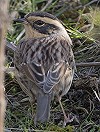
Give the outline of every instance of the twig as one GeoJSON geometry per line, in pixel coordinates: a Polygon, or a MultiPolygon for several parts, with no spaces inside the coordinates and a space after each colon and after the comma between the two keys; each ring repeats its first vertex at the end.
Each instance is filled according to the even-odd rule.
{"type": "MultiPolygon", "coordinates": [[[[100,62],[89,62],[87,63],[76,63],[76,67],[85,67],[96,66],[100,66],[100,62]]],[[[8,67],[10,68],[6,68],[5,71],[7,73],[14,72],[15,70],[15,68],[13,67],[8,67]]]]}
{"type": "Polygon", "coordinates": [[[9,19],[8,18],[8,0],[0,0],[0,132],[3,132],[4,122],[5,109],[6,105],[4,91],[4,83],[3,85],[4,79],[4,69],[3,71],[4,67],[4,61],[5,57],[4,54],[5,48],[5,44],[7,28],[7,24],[9,19]]]}
{"type": "Polygon", "coordinates": [[[49,8],[49,6],[52,2],[54,0],[48,0],[47,4],[41,9],[41,11],[45,11],[48,6],[49,8]]]}
{"type": "Polygon", "coordinates": [[[76,67],[85,67],[96,66],[100,66],[100,62],[88,62],[86,63],[76,63],[76,67]]]}
{"type": "Polygon", "coordinates": [[[88,6],[96,2],[98,2],[98,0],[93,0],[88,3],[84,5],[84,7],[88,6]]]}
{"type": "Polygon", "coordinates": [[[100,98],[96,91],[94,89],[93,91],[96,97],[99,101],[100,103],[100,98]]]}

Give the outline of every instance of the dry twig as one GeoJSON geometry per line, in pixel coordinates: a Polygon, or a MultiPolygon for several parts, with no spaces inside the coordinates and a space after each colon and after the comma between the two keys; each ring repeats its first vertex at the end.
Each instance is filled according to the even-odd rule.
{"type": "Polygon", "coordinates": [[[100,62],[88,62],[86,63],[76,63],[76,66],[79,67],[88,67],[95,66],[99,66],[100,68],[100,62]]]}
{"type": "Polygon", "coordinates": [[[4,120],[5,110],[6,102],[5,104],[4,89],[4,83],[3,85],[4,79],[4,69],[3,71],[4,67],[4,57],[5,43],[6,38],[5,40],[5,38],[7,30],[8,13],[8,9],[7,11],[8,5],[8,0],[0,0],[0,132],[3,132],[4,120]]]}
{"type": "Polygon", "coordinates": [[[53,0],[48,0],[46,5],[41,9],[41,11],[45,11],[47,7],[48,8],[49,7],[53,0]]]}

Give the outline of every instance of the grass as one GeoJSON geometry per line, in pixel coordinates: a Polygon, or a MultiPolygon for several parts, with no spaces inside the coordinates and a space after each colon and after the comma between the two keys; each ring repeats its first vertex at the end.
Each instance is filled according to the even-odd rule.
{"type": "MultiPolygon", "coordinates": [[[[5,131],[8,130],[12,132],[17,132],[15,131],[24,132],[30,132],[34,131],[41,132],[76,132],[99,132],[100,130],[100,114],[99,116],[100,110],[100,105],[93,92],[88,91],[80,89],[78,90],[71,88],[67,95],[62,98],[62,102],[66,112],[71,113],[76,117],[75,121],[69,124],[64,128],[62,127],[63,119],[63,115],[60,107],[58,102],[55,99],[52,103],[51,113],[51,117],[49,123],[45,124],[46,125],[39,124],[39,127],[35,127],[33,122],[33,118],[31,114],[32,109],[28,100],[28,98],[23,92],[20,88],[12,74],[6,74],[5,81],[6,92],[7,106],[5,122],[5,131]]],[[[44,10],[55,15],[64,23],[64,25],[67,30],[73,41],[73,50],[75,54],[75,58],[76,62],[99,61],[100,61],[100,46],[96,40],[95,37],[88,35],[87,31],[91,31],[87,29],[89,28],[84,29],[84,32],[79,30],[82,28],[86,25],[90,24],[95,25],[99,22],[95,20],[98,19],[99,21],[99,10],[98,12],[94,19],[88,18],[88,19],[84,17],[84,13],[86,17],[88,12],[93,14],[93,9],[91,12],[90,10],[90,6],[85,9],[81,8],[78,10],[71,10],[74,5],[76,7],[75,8],[80,5],[76,5],[73,1],[72,3],[66,2],[64,3],[58,0],[55,0],[44,10]]],[[[15,0],[10,0],[10,4],[9,11],[12,17],[12,19],[20,17],[32,11],[36,11],[40,10],[45,6],[46,2],[46,0],[20,0],[13,1],[15,0]]],[[[23,30],[23,27],[20,25],[12,22],[10,30],[8,32],[7,36],[7,40],[11,42],[15,42],[18,37],[23,30]]],[[[100,75],[100,69],[95,67],[90,67],[86,68],[82,67],[84,68],[78,68],[76,73],[78,77],[94,74],[95,74],[98,79],[100,75]]],[[[7,52],[7,60],[6,65],[7,67],[12,66],[13,66],[13,54],[9,52],[7,52]]],[[[36,107],[36,103],[34,103],[33,108],[35,114],[36,107]]],[[[18,41],[22,38],[20,38],[16,41],[18,41]]]]}

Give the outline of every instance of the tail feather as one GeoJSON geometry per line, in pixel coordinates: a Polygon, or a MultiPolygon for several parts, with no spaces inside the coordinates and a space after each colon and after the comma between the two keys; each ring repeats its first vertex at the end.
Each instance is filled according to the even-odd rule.
{"type": "Polygon", "coordinates": [[[44,95],[39,94],[37,98],[37,108],[36,115],[34,121],[34,123],[35,125],[38,121],[42,123],[45,122],[47,122],[49,120],[50,114],[50,106],[51,98],[52,100],[51,94],[42,94],[44,95]]]}

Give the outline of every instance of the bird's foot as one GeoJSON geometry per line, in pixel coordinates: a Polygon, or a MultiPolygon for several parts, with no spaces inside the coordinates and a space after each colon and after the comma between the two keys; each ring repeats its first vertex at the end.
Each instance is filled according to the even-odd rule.
{"type": "Polygon", "coordinates": [[[64,116],[63,128],[64,126],[65,128],[66,124],[73,122],[73,121],[75,118],[76,117],[70,114],[67,115],[69,116],[64,116]]]}

